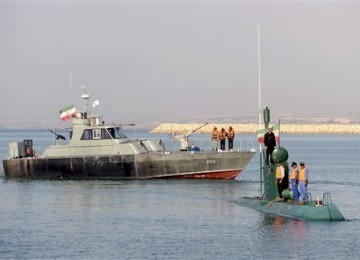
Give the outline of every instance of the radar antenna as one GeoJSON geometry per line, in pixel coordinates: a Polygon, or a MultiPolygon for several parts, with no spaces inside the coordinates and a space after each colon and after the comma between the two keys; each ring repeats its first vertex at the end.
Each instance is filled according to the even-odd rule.
{"type": "Polygon", "coordinates": [[[100,104],[99,100],[95,100],[92,105],[93,106],[95,115],[97,114],[97,108],[100,104]]]}

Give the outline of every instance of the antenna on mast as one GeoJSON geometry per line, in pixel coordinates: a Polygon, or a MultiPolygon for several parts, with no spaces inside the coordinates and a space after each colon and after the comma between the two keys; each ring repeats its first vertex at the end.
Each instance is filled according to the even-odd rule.
{"type": "MultiPolygon", "coordinates": [[[[258,103],[259,115],[259,129],[263,128],[262,127],[262,117],[261,98],[261,79],[260,75],[261,71],[260,60],[260,26],[258,25],[258,69],[258,99],[259,105],[258,103]]],[[[262,198],[263,194],[263,171],[262,173],[263,155],[262,146],[260,142],[259,142],[260,162],[260,195],[262,198]]]]}
{"type": "Polygon", "coordinates": [[[258,62],[258,99],[259,105],[258,103],[259,115],[259,127],[261,128],[262,123],[262,119],[261,114],[262,114],[261,97],[261,72],[260,55],[260,28],[258,24],[258,27],[258,62]]]}
{"type": "Polygon", "coordinates": [[[73,96],[73,89],[72,91],[73,85],[73,77],[72,72],[70,72],[69,77],[69,82],[70,92],[71,102],[74,103],[75,103],[73,96]]]}
{"type": "Polygon", "coordinates": [[[83,112],[87,112],[88,110],[88,101],[90,97],[90,95],[86,93],[86,88],[85,86],[81,86],[82,92],[81,98],[84,100],[84,107],[85,111],[83,112]]]}

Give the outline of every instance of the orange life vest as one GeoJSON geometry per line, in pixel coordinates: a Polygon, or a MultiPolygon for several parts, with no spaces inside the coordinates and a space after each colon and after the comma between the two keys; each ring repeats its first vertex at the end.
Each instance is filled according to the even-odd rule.
{"type": "Polygon", "coordinates": [[[221,140],[225,140],[226,136],[226,132],[224,131],[220,131],[219,135],[219,139],[221,140]]]}
{"type": "Polygon", "coordinates": [[[229,130],[227,134],[227,136],[229,140],[233,140],[235,135],[234,131],[233,130],[229,130]]]}
{"type": "Polygon", "coordinates": [[[294,169],[293,168],[290,174],[290,179],[297,179],[297,168],[294,169]]]}
{"type": "Polygon", "coordinates": [[[304,181],[306,178],[305,174],[306,170],[305,166],[304,168],[302,168],[299,170],[299,174],[298,179],[300,181],[304,181]]]}
{"type": "Polygon", "coordinates": [[[218,131],[217,130],[213,130],[211,136],[212,140],[216,140],[218,137],[218,131]]]}
{"type": "Polygon", "coordinates": [[[278,166],[276,169],[276,178],[278,179],[282,179],[284,177],[283,174],[282,170],[282,166],[278,166]]]}

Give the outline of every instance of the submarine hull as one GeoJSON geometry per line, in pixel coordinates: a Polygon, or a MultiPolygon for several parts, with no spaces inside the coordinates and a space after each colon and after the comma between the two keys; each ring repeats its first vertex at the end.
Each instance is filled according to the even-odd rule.
{"type": "Polygon", "coordinates": [[[250,207],[263,212],[291,218],[307,220],[316,221],[345,221],[344,217],[338,208],[334,204],[328,205],[317,205],[313,203],[302,205],[292,202],[287,202],[267,201],[262,199],[258,197],[250,198],[241,198],[238,202],[243,205],[250,207]]]}
{"type": "Polygon", "coordinates": [[[234,152],[214,153],[209,152],[187,153],[156,153],[125,155],[95,156],[53,157],[35,157],[11,159],[3,160],[3,166],[6,178],[40,178],[51,179],[55,178],[78,179],[139,179],[162,178],[184,178],[207,179],[233,179],[238,176],[253,157],[255,152],[235,151],[234,152]]]}

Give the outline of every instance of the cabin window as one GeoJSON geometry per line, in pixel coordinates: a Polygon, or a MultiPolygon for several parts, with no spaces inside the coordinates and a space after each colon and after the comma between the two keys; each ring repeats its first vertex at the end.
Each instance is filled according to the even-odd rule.
{"type": "Polygon", "coordinates": [[[110,128],[106,130],[108,130],[108,132],[112,138],[115,138],[115,132],[114,128],[110,128]]]}
{"type": "Polygon", "coordinates": [[[81,137],[81,140],[91,140],[92,138],[92,130],[90,129],[85,129],[81,137]]]}
{"type": "Polygon", "coordinates": [[[107,131],[105,130],[107,129],[101,129],[101,139],[111,139],[111,137],[107,131]]]}
{"type": "Polygon", "coordinates": [[[81,137],[81,140],[104,139],[115,139],[126,138],[126,135],[122,132],[120,128],[108,128],[106,129],[85,129],[81,137]]]}
{"type": "Polygon", "coordinates": [[[101,139],[101,129],[94,129],[93,132],[93,139],[101,139]]]}

